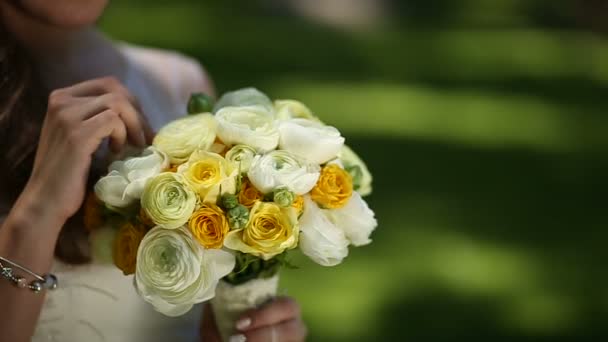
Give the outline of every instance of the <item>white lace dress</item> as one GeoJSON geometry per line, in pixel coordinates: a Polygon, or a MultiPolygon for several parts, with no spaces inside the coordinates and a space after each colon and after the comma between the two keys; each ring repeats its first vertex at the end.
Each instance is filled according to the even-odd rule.
{"type": "MultiPolygon", "coordinates": [[[[33,338],[34,342],[52,341],[61,342],[86,342],[193,341],[199,341],[199,321],[202,310],[201,305],[197,305],[186,315],[176,318],[169,318],[155,311],[137,295],[133,286],[133,276],[125,276],[113,265],[98,263],[94,260],[91,264],[83,266],[72,266],[56,261],[52,270],[59,278],[59,287],[54,291],[49,291],[33,338]]],[[[181,79],[200,75],[200,70],[198,65],[180,55],[126,46],[120,46],[128,61],[128,71],[124,83],[131,92],[138,97],[152,127],[157,130],[167,122],[185,113],[185,103],[189,89],[179,89],[186,83],[181,79]]]]}

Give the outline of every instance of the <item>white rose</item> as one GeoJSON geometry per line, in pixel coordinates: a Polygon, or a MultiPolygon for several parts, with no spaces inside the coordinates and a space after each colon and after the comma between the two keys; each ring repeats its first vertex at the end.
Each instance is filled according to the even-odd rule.
{"type": "Polygon", "coordinates": [[[254,88],[245,88],[238,90],[225,93],[214,106],[214,112],[217,112],[223,108],[228,107],[258,106],[263,107],[268,112],[273,112],[274,108],[272,103],[267,95],[254,88]]]}
{"type": "Polygon", "coordinates": [[[245,173],[249,171],[251,164],[253,160],[256,155],[255,149],[249,146],[243,145],[236,145],[229,150],[226,154],[225,157],[236,169],[240,169],[240,173],[245,173]]]}
{"type": "Polygon", "coordinates": [[[315,262],[323,266],[334,266],[340,264],[344,258],[348,255],[348,246],[349,242],[346,238],[344,233],[340,228],[336,227],[314,201],[313,202],[308,195],[304,197],[304,211],[299,220],[300,230],[300,238],[299,247],[301,251],[315,262]]]}
{"type": "Polygon", "coordinates": [[[279,132],[275,121],[273,115],[260,106],[250,106],[248,107],[227,107],[223,108],[217,112],[216,117],[218,124],[217,134],[222,141],[229,145],[234,145],[241,144],[250,146],[261,152],[265,152],[273,150],[277,147],[279,140],[279,132]]]}
{"type": "Polygon", "coordinates": [[[335,158],[338,154],[344,145],[345,140],[337,129],[331,126],[327,126],[321,123],[312,121],[305,119],[289,119],[281,122],[279,126],[280,137],[279,148],[300,156],[312,163],[323,164],[335,158]]]}
{"type": "Polygon", "coordinates": [[[338,209],[324,210],[325,213],[335,225],[343,231],[348,240],[355,246],[362,246],[371,243],[370,235],[378,225],[375,217],[375,213],[371,210],[366,202],[358,193],[354,192],[351,198],[345,206],[338,209]]]}
{"type": "Polygon", "coordinates": [[[135,277],[135,285],[138,292],[143,299],[153,305],[155,309],[165,315],[173,317],[182,315],[189,311],[193,305],[210,299],[215,296],[215,290],[219,280],[231,272],[236,264],[233,254],[220,250],[204,249],[192,236],[187,227],[181,227],[172,231],[157,227],[149,231],[141,242],[138,250],[135,277]]]}
{"type": "Polygon", "coordinates": [[[96,184],[94,188],[96,194],[99,199],[110,206],[118,208],[122,208],[127,207],[140,199],[147,181],[151,178],[159,174],[169,166],[168,156],[153,147],[149,147],[144,151],[140,157],[129,158],[123,161],[116,161],[111,164],[109,168],[109,174],[101,178],[96,184]]]}
{"type": "Polygon", "coordinates": [[[208,151],[215,141],[217,124],[214,116],[208,112],[204,114],[190,115],[171,122],[162,128],[154,138],[153,145],[168,155],[172,164],[177,165],[184,163],[189,158],[193,151],[200,149],[208,151]]]}
{"type": "Polygon", "coordinates": [[[295,100],[276,100],[274,103],[275,113],[276,111],[276,117],[281,120],[286,120],[290,119],[299,118],[320,122],[320,121],[312,112],[307,106],[300,102],[295,100]]]}
{"type": "Polygon", "coordinates": [[[338,156],[344,169],[348,171],[353,177],[353,185],[355,190],[362,196],[366,196],[372,193],[372,183],[373,177],[366,165],[356,153],[351,148],[346,145],[344,145],[338,156]]]}
{"type": "Polygon", "coordinates": [[[248,177],[255,188],[265,194],[280,188],[286,188],[298,195],[302,195],[308,193],[314,187],[318,180],[320,175],[320,169],[319,165],[311,164],[300,158],[286,151],[278,150],[269,152],[265,155],[259,155],[254,158],[248,173],[248,177]]]}

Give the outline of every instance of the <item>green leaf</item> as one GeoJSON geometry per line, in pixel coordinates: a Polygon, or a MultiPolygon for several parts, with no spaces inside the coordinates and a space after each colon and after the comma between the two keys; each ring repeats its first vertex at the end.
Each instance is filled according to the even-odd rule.
{"type": "Polygon", "coordinates": [[[281,254],[269,260],[264,260],[249,254],[237,252],[236,256],[236,265],[234,271],[223,279],[231,284],[236,285],[242,284],[250,280],[261,278],[269,278],[277,274],[283,266],[292,269],[297,269],[298,267],[292,264],[287,258],[287,252],[281,254]]]}
{"type": "Polygon", "coordinates": [[[363,172],[360,166],[358,165],[355,165],[351,166],[345,166],[345,170],[352,176],[353,180],[353,186],[355,190],[358,190],[361,186],[361,184],[363,176],[363,172]]]}

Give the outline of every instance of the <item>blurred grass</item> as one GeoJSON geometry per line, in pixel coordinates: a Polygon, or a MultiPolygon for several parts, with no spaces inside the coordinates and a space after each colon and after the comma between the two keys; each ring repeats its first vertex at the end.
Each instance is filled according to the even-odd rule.
{"type": "Polygon", "coordinates": [[[562,25],[572,14],[549,2],[503,0],[482,5],[474,0],[457,3],[435,0],[427,10],[423,1],[408,1],[423,17],[408,16],[408,23],[389,24],[370,32],[341,31],[271,11],[262,11],[254,2],[178,1],[172,3],[132,1],[112,2],[101,27],[116,39],[182,51],[201,60],[212,74],[220,91],[254,84],[274,97],[295,97],[310,105],[320,117],[344,131],[348,142],[365,158],[375,176],[375,190],[369,201],[381,222],[371,246],[353,249],[345,263],[335,268],[321,268],[297,256],[301,269],[283,271],[283,288],[300,300],[311,331],[311,341],[527,340],[532,341],[603,340],[608,334],[605,318],[608,313],[608,280],[605,270],[608,212],[604,203],[608,187],[608,136],[608,43],[604,37],[576,28],[576,24],[562,25]],[[536,11],[545,4],[554,17],[545,18],[536,11]]]}

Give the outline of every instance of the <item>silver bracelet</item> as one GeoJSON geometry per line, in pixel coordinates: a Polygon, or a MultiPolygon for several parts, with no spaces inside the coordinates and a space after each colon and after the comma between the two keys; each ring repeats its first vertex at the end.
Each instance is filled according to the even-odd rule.
{"type": "Polygon", "coordinates": [[[56,276],[49,273],[41,276],[30,270],[14,262],[0,256],[0,275],[10,281],[16,286],[20,288],[27,288],[36,293],[38,293],[44,289],[53,290],[57,288],[58,281],[56,276]],[[17,268],[29,274],[36,279],[28,284],[25,278],[20,276],[15,275],[12,267],[17,268]],[[9,264],[11,267],[7,266],[3,263],[9,264]]]}

